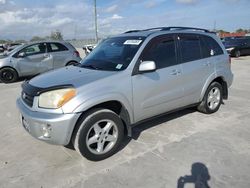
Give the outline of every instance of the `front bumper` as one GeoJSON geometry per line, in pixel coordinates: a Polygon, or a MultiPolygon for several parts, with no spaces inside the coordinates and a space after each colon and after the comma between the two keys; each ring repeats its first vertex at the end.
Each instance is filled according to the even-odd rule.
{"type": "Polygon", "coordinates": [[[50,113],[38,112],[33,111],[26,106],[23,102],[21,98],[19,98],[16,102],[18,108],[21,114],[21,121],[23,126],[28,133],[35,138],[39,140],[41,140],[51,144],[58,145],[67,145],[70,141],[73,130],[77,121],[81,114],[80,113],[64,114],[54,114],[50,113]]]}

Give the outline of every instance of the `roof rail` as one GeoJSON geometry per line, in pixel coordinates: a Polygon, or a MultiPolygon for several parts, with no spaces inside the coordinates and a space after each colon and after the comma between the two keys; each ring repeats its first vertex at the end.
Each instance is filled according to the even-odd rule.
{"type": "Polygon", "coordinates": [[[141,30],[131,30],[124,33],[128,33],[138,32],[147,31],[151,31],[155,30],[164,31],[179,30],[192,30],[201,31],[209,33],[216,33],[211,31],[210,31],[206,29],[191,27],[180,27],[177,26],[173,27],[160,27],[152,28],[141,30]]]}
{"type": "Polygon", "coordinates": [[[141,30],[128,30],[130,31],[126,31],[125,33],[130,33],[143,31],[141,30]]]}

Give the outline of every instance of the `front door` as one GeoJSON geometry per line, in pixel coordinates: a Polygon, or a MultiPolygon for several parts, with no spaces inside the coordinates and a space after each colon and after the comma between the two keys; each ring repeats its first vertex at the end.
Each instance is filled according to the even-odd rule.
{"type": "Polygon", "coordinates": [[[53,69],[53,59],[51,55],[47,53],[46,43],[38,43],[38,44],[34,44],[27,47],[26,47],[20,51],[19,50],[19,54],[23,53],[24,55],[23,57],[17,56],[18,59],[17,62],[19,68],[21,73],[25,76],[30,75],[34,75],[45,72],[49,70],[53,69]]]}
{"type": "Polygon", "coordinates": [[[177,62],[177,53],[175,39],[174,35],[165,35],[167,36],[162,36],[152,39],[147,46],[138,61],[138,63],[145,61],[154,61],[156,65],[156,71],[147,73],[139,73],[132,76],[133,92],[133,99],[135,119],[136,122],[171,110],[180,107],[182,102],[183,92],[183,87],[181,83],[181,79],[182,71],[180,66],[177,62]]]}

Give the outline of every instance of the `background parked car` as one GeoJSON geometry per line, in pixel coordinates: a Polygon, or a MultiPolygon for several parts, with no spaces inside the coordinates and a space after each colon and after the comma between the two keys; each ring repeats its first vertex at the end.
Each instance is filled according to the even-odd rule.
{"type": "Polygon", "coordinates": [[[4,53],[5,49],[4,46],[0,45],[0,55],[4,53]]]}
{"type": "Polygon", "coordinates": [[[72,45],[66,42],[50,41],[48,42],[39,42],[21,45],[8,53],[0,56],[0,80],[5,83],[10,83],[16,81],[19,77],[36,75],[47,71],[65,66],[72,65],[77,65],[81,60],[79,53],[72,45]]]}
{"type": "Polygon", "coordinates": [[[240,57],[242,55],[250,55],[250,38],[242,37],[240,38],[228,38],[223,40],[223,43],[227,51],[230,55],[230,56],[235,57],[240,57]]]}
{"type": "Polygon", "coordinates": [[[6,51],[6,52],[10,52],[16,48],[24,44],[13,43],[13,44],[8,45],[6,51]]]}
{"type": "Polygon", "coordinates": [[[97,46],[95,45],[91,44],[89,45],[85,45],[83,48],[84,51],[86,56],[91,52],[92,52],[92,50],[97,46]]]}

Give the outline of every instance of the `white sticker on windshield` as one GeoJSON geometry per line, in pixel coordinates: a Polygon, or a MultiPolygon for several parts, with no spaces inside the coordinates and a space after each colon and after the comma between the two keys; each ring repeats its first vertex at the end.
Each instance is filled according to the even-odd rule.
{"type": "Polygon", "coordinates": [[[143,41],[141,40],[126,40],[124,43],[124,45],[138,45],[143,41]]]}
{"type": "Polygon", "coordinates": [[[116,69],[121,69],[123,65],[122,64],[118,64],[116,67],[116,69]]]}

